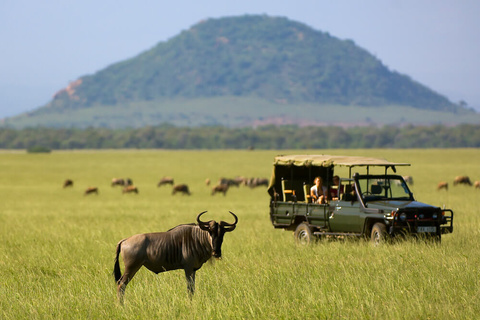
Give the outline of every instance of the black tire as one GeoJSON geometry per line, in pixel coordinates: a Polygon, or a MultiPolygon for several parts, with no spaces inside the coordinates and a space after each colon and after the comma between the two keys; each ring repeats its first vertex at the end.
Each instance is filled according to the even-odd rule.
{"type": "Polygon", "coordinates": [[[373,225],[371,233],[371,240],[374,245],[380,245],[386,241],[387,235],[386,225],[383,223],[378,222],[373,225]]]}
{"type": "Polygon", "coordinates": [[[313,240],[313,234],[311,229],[306,223],[302,223],[297,226],[297,227],[294,233],[295,240],[297,244],[305,245],[309,245],[313,240]]]}

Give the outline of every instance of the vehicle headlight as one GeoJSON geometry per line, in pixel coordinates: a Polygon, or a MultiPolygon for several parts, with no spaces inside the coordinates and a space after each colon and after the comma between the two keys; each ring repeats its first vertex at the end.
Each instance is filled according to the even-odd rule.
{"type": "Polygon", "coordinates": [[[437,219],[437,217],[438,217],[436,213],[433,213],[432,217],[433,219],[437,219]]]}
{"type": "Polygon", "coordinates": [[[399,215],[399,219],[402,221],[406,221],[407,217],[406,213],[402,213],[399,215]]]}

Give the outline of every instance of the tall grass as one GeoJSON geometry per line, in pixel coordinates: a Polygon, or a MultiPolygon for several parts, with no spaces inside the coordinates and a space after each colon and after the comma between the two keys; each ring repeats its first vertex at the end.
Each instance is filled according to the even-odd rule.
{"type": "Polygon", "coordinates": [[[445,205],[455,211],[454,234],[444,236],[440,245],[426,243],[412,239],[376,248],[363,240],[322,241],[310,247],[296,247],[291,232],[273,229],[268,216],[268,196],[265,189],[231,188],[226,195],[212,195],[204,182],[207,177],[214,181],[223,176],[269,176],[275,151],[112,151],[54,152],[50,154],[0,153],[0,195],[0,319],[34,318],[41,319],[95,319],[168,318],[191,319],[313,318],[318,319],[473,319],[480,315],[480,292],[478,267],[480,263],[480,213],[478,202],[480,191],[467,186],[452,186],[454,176],[466,174],[474,180],[480,180],[479,149],[453,150],[305,150],[300,153],[325,153],[380,156],[395,161],[412,163],[412,167],[398,168],[399,174],[414,176],[413,189],[418,200],[440,206],[445,205]],[[197,273],[197,290],[193,300],[189,300],[183,271],[173,271],[156,275],[142,268],[127,287],[124,306],[118,305],[112,272],[115,247],[118,241],[136,233],[166,230],[180,223],[193,222],[197,213],[208,210],[205,218],[230,221],[229,209],[239,216],[238,228],[225,236],[222,260],[205,264],[197,273]],[[189,183],[192,196],[171,195],[171,186],[156,187],[157,182],[163,175],[172,175],[178,183],[189,183]],[[112,177],[131,177],[140,191],[139,195],[122,195],[120,189],[109,186],[112,177]],[[83,196],[83,190],[90,185],[99,187],[99,195],[83,196]],[[450,182],[449,192],[436,190],[436,185],[441,179],[450,182]],[[66,177],[75,180],[73,189],[61,189],[66,177]]]}

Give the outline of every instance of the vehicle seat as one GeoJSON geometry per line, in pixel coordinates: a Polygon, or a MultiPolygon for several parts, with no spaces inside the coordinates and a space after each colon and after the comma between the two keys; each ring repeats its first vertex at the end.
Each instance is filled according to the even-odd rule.
{"type": "Polygon", "coordinates": [[[282,178],[281,182],[282,186],[282,189],[283,201],[295,201],[296,199],[295,191],[292,187],[292,183],[289,181],[282,178]]]}
{"type": "Polygon", "coordinates": [[[310,194],[310,191],[311,185],[307,184],[308,183],[303,183],[303,187],[304,197],[306,203],[310,203],[312,202],[310,194]]]}
{"type": "Polygon", "coordinates": [[[380,185],[372,185],[371,188],[371,193],[375,195],[378,195],[382,193],[382,186],[380,185]]]}

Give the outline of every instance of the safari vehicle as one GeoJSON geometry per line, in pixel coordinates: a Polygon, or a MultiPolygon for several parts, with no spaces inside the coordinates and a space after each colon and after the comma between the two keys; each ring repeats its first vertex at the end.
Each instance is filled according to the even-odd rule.
{"type": "Polygon", "coordinates": [[[329,236],[346,236],[367,237],[377,244],[385,240],[401,235],[410,235],[423,237],[440,241],[443,234],[453,232],[453,210],[443,209],[416,201],[403,177],[396,174],[396,167],[411,165],[407,163],[396,163],[377,158],[322,155],[286,155],[275,157],[273,170],[268,192],[270,196],[270,218],[274,227],[294,231],[295,239],[302,243],[308,243],[316,237],[329,236]],[[324,204],[312,203],[310,195],[311,184],[317,175],[321,177],[329,190],[328,201],[324,204]],[[340,178],[339,185],[333,186],[334,169],[344,167],[341,171],[348,172],[348,176],[340,178]],[[365,172],[351,174],[354,168],[365,172]]]}

